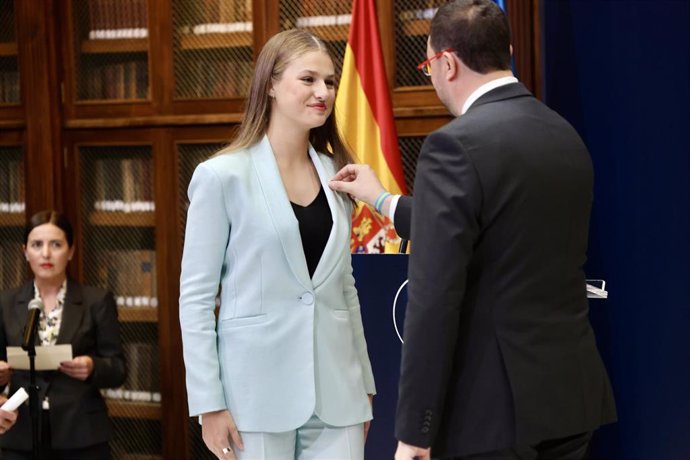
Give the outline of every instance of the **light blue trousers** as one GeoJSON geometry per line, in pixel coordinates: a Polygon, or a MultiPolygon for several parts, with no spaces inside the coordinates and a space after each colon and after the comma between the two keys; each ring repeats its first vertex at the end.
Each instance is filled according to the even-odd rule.
{"type": "Polygon", "coordinates": [[[364,431],[363,424],[341,427],[327,425],[314,415],[301,427],[292,431],[276,433],[254,432],[240,432],[245,450],[234,449],[237,460],[363,460],[364,454],[364,431]]]}

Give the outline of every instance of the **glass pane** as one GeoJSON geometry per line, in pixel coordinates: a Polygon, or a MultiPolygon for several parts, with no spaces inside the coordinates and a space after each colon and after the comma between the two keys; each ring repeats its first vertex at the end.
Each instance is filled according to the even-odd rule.
{"type": "Polygon", "coordinates": [[[416,137],[399,137],[399,147],[401,154],[403,166],[403,170],[409,195],[413,193],[414,180],[417,160],[422,145],[425,137],[420,136],[416,137]]]}
{"type": "Polygon", "coordinates": [[[21,147],[10,147],[0,146],[0,291],[20,286],[26,278],[27,268],[22,252],[23,236],[25,221],[25,194],[23,157],[21,147]]]}
{"type": "Polygon", "coordinates": [[[82,207],[85,217],[84,251],[87,282],[109,288],[115,295],[120,307],[157,307],[156,290],[154,226],[154,209],[151,151],[149,146],[129,147],[89,147],[81,149],[82,207]]]}
{"type": "Polygon", "coordinates": [[[75,68],[77,100],[140,100],[149,98],[149,84],[148,53],[149,49],[148,28],[148,11],[147,0],[75,0],[73,4],[75,31],[75,68]]]}
{"type": "Polygon", "coordinates": [[[113,418],[114,436],[110,443],[113,460],[161,460],[161,427],[159,422],[155,421],[132,418],[113,418]]]}
{"type": "Polygon", "coordinates": [[[111,416],[115,423],[115,437],[112,444],[114,459],[159,458],[160,452],[160,388],[158,355],[157,310],[158,304],[157,293],[152,155],[150,146],[110,146],[106,147],[82,147],[79,152],[82,196],[84,277],[86,283],[109,289],[116,297],[128,370],[127,378],[122,387],[102,391],[108,402],[111,416]]]}
{"type": "Polygon", "coordinates": [[[175,99],[245,97],[248,93],[250,80],[253,69],[252,0],[173,0],[174,55],[175,99]]]}
{"type": "Polygon", "coordinates": [[[280,30],[287,30],[293,28],[302,28],[313,33],[328,43],[334,56],[336,68],[336,75],[340,75],[351,21],[351,2],[340,0],[280,0],[280,30]]]}
{"type": "Polygon", "coordinates": [[[395,28],[396,69],[395,76],[395,87],[410,86],[423,86],[430,85],[429,79],[415,67],[426,58],[426,51],[427,37],[429,32],[430,22],[439,6],[447,2],[443,0],[402,0],[394,2],[395,28]]]}
{"type": "Polygon", "coordinates": [[[20,83],[17,58],[17,50],[14,15],[14,1],[2,1],[2,6],[0,6],[0,105],[17,105],[20,101],[20,83]]]}

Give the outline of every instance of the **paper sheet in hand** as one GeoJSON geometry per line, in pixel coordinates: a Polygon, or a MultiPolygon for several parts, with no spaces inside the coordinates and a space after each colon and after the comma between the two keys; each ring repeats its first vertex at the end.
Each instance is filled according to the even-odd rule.
{"type": "MultiPolygon", "coordinates": [[[[57,370],[61,362],[72,360],[72,344],[63,344],[51,346],[36,346],[35,368],[37,371],[46,370],[57,370]]],[[[13,369],[20,370],[29,370],[29,360],[27,352],[20,347],[7,347],[7,362],[13,369]]]]}

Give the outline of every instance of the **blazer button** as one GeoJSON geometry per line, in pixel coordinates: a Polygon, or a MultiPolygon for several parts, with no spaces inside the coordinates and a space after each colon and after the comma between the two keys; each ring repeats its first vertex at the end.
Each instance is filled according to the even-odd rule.
{"type": "Polygon", "coordinates": [[[306,292],[299,298],[302,303],[306,305],[312,305],[314,302],[314,295],[310,292],[306,292]]]}
{"type": "Polygon", "coordinates": [[[426,434],[427,433],[429,432],[429,427],[425,426],[421,428],[421,432],[426,434]]]}

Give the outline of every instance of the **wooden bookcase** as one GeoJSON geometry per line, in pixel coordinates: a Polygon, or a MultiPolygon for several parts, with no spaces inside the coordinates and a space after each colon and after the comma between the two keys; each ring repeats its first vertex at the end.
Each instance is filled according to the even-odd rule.
{"type": "MultiPolygon", "coordinates": [[[[75,225],[77,253],[69,270],[78,280],[110,288],[119,300],[119,313],[131,375],[123,388],[106,393],[116,432],[112,447],[115,459],[212,459],[202,443],[197,420],[188,418],[178,316],[179,272],[187,204],[186,191],[194,167],[232,139],[241,117],[255,58],[264,42],[277,31],[302,26],[326,39],[339,61],[344,53],[349,27],[349,2],[328,0],[7,0],[0,3],[0,234],[3,260],[20,240],[25,216],[46,208],[63,209],[75,225]],[[3,212],[4,195],[17,197],[24,212],[3,212]],[[4,177],[11,177],[12,188],[3,184],[4,177]]],[[[426,80],[414,67],[424,59],[429,20],[441,0],[377,0],[378,19],[406,179],[411,189],[417,155],[425,135],[451,119],[426,80]]],[[[506,0],[513,33],[515,70],[522,81],[540,96],[538,0],[506,0]]],[[[12,279],[2,274],[2,289],[18,281],[15,269],[12,279]]]]}

